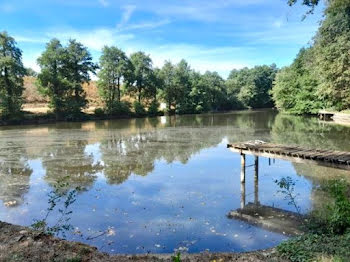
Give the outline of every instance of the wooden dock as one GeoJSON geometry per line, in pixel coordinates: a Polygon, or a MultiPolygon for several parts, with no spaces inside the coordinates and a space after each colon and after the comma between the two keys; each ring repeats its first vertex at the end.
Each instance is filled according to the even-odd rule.
{"type": "Polygon", "coordinates": [[[268,143],[261,141],[255,140],[257,141],[250,141],[241,143],[231,144],[226,145],[231,151],[240,153],[242,157],[242,166],[245,162],[244,155],[248,154],[270,158],[279,158],[287,160],[294,162],[304,163],[308,163],[337,168],[343,169],[350,170],[350,152],[346,152],[330,150],[314,149],[310,149],[297,146],[290,146],[268,143]]]}

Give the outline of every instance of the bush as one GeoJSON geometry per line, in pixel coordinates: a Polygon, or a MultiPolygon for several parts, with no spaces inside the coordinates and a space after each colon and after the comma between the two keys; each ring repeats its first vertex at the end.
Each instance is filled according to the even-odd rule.
{"type": "Polygon", "coordinates": [[[95,108],[94,112],[95,116],[96,116],[100,117],[104,115],[104,110],[101,108],[95,108]]]}
{"type": "Polygon", "coordinates": [[[140,102],[136,101],[135,101],[133,105],[133,106],[136,116],[144,116],[146,115],[146,111],[144,107],[140,102]]]}
{"type": "Polygon", "coordinates": [[[153,101],[150,105],[148,109],[148,115],[152,116],[156,116],[159,115],[159,111],[158,109],[160,105],[157,101],[153,101]]]}
{"type": "Polygon", "coordinates": [[[124,102],[124,101],[122,102],[115,102],[111,105],[109,109],[106,109],[108,114],[111,115],[122,116],[126,116],[130,115],[130,105],[128,102],[124,102]]]}
{"type": "Polygon", "coordinates": [[[330,231],[335,234],[343,234],[346,230],[350,229],[350,200],[348,194],[348,186],[345,181],[341,180],[334,180],[328,184],[327,188],[331,195],[334,199],[334,203],[328,206],[329,211],[327,219],[329,232],[330,231]]]}
{"type": "Polygon", "coordinates": [[[287,241],[280,244],[277,248],[278,251],[282,257],[287,258],[292,262],[315,261],[321,257],[329,257],[333,259],[328,261],[347,261],[350,256],[350,202],[348,192],[349,186],[344,180],[336,180],[329,182],[325,187],[321,188],[332,196],[333,200],[331,204],[325,205],[325,210],[317,211],[309,218],[308,228],[309,232],[304,235],[287,241]]]}

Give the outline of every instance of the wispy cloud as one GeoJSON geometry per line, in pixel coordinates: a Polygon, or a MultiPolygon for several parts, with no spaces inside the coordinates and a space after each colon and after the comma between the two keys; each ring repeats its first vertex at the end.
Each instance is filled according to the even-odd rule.
{"type": "Polygon", "coordinates": [[[149,21],[138,23],[125,25],[123,28],[118,28],[122,31],[132,30],[143,29],[152,29],[157,28],[170,23],[171,22],[170,19],[162,19],[164,20],[156,21],[149,21]]]}
{"type": "Polygon", "coordinates": [[[128,23],[132,15],[136,8],[136,6],[132,5],[126,5],[128,6],[124,6],[123,9],[122,17],[120,22],[117,26],[119,29],[123,27],[124,25],[128,23]]]}
{"type": "Polygon", "coordinates": [[[46,34],[51,38],[55,37],[66,43],[70,39],[75,39],[92,50],[99,51],[106,45],[110,46],[113,45],[122,45],[124,42],[134,38],[134,34],[120,34],[117,29],[109,28],[99,28],[91,30],[73,30],[75,29],[58,30],[52,31],[46,34]]]}

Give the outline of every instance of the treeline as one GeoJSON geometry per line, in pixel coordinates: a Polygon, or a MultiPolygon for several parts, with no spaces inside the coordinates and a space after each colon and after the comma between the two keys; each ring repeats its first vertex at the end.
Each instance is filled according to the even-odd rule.
{"type": "MultiPolygon", "coordinates": [[[[319,109],[323,108],[337,110],[345,110],[350,108],[350,0],[329,0],[324,13],[324,19],[321,24],[311,46],[300,51],[292,65],[281,69],[277,76],[272,92],[273,97],[278,108],[289,112],[298,114],[311,113],[317,113],[319,109]]],[[[312,7],[310,13],[319,2],[318,0],[309,1],[307,0],[302,3],[312,7]]],[[[294,4],[297,0],[290,0],[289,3],[294,4]]]]}
{"type": "Polygon", "coordinates": [[[128,56],[121,50],[114,46],[104,47],[98,64],[94,63],[88,49],[75,40],[70,40],[64,47],[58,39],[53,39],[47,44],[46,48],[37,61],[41,69],[39,73],[32,72],[34,70],[24,68],[22,61],[22,52],[16,45],[15,39],[3,32],[0,36],[0,106],[2,118],[8,118],[21,117],[21,113],[23,85],[23,77],[28,74],[37,78],[36,84],[40,93],[47,97],[53,113],[57,119],[79,119],[88,102],[83,88],[83,84],[91,81],[91,76],[96,74],[98,79],[97,84],[100,96],[103,102],[103,107],[95,110],[96,115],[124,116],[133,114],[138,116],[151,115],[157,115],[161,113],[178,114],[199,113],[213,111],[219,111],[236,109],[272,107],[273,104],[270,93],[277,70],[276,65],[266,66],[259,66],[249,69],[233,70],[226,81],[217,72],[208,72],[202,74],[192,69],[186,61],[182,59],[177,65],[166,60],[162,68],[154,68],[151,57],[142,52],[137,52],[128,56]],[[160,102],[166,103],[165,112],[160,112],[160,102]],[[134,101],[132,105],[129,101],[134,101]]]}

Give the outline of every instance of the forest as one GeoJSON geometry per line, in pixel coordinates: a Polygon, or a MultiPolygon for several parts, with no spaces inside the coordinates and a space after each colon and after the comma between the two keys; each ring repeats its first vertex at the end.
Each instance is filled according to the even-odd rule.
{"type": "Polygon", "coordinates": [[[105,46],[98,63],[94,63],[88,49],[73,39],[64,47],[58,39],[53,39],[47,44],[46,48],[37,61],[41,69],[39,74],[24,67],[21,60],[22,51],[16,46],[16,40],[3,31],[0,35],[1,42],[0,51],[3,55],[0,59],[0,63],[2,72],[0,80],[1,110],[3,118],[20,117],[23,100],[23,76],[28,75],[36,77],[36,85],[39,92],[49,99],[49,105],[57,119],[80,119],[82,110],[87,106],[86,94],[83,89],[83,84],[91,81],[91,76],[96,74],[99,94],[103,102],[104,106],[95,110],[96,115],[110,115],[120,116],[134,114],[141,116],[149,115],[154,116],[161,113],[178,114],[200,113],[212,111],[221,111],[234,109],[271,107],[273,103],[269,93],[277,71],[276,65],[266,66],[259,66],[249,69],[233,70],[226,81],[217,73],[208,71],[203,74],[192,69],[185,59],[174,65],[171,61],[165,61],[163,68],[154,68],[151,57],[143,52],[132,53],[129,57],[123,51],[114,46],[105,46]],[[159,107],[161,102],[166,104],[165,112],[160,112],[159,107]],[[123,99],[126,95],[132,98],[133,103],[128,99],[123,99]]]}
{"type": "MultiPolygon", "coordinates": [[[[29,68],[24,67],[22,61],[22,52],[18,47],[14,38],[6,32],[0,33],[0,110],[2,119],[19,119],[23,117],[22,107],[23,101],[23,77],[27,75],[35,76],[37,90],[48,99],[52,114],[57,119],[72,120],[81,118],[83,109],[89,105],[82,85],[91,81],[92,76],[96,76],[99,95],[103,103],[103,107],[95,109],[95,116],[147,116],[153,116],[161,114],[183,114],[224,111],[239,109],[270,108],[275,107],[280,110],[295,114],[316,114],[320,109],[345,110],[350,107],[350,0],[333,0],[328,3],[324,11],[324,18],[311,45],[301,49],[293,63],[289,66],[278,69],[275,64],[258,66],[251,68],[233,69],[227,79],[223,79],[217,72],[207,72],[203,74],[191,68],[188,62],[183,60],[176,64],[166,60],[161,68],[154,67],[150,56],[140,51],[128,55],[116,46],[104,46],[98,63],[95,63],[88,49],[76,40],[71,40],[64,46],[59,39],[51,39],[37,61],[41,69],[38,73],[29,68]],[[160,103],[164,103],[166,107],[160,110],[160,103]]],[[[310,8],[305,16],[311,15],[319,0],[305,0],[301,3],[310,8]]],[[[293,5],[298,1],[290,0],[288,4],[293,5]]]]}

